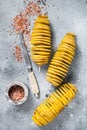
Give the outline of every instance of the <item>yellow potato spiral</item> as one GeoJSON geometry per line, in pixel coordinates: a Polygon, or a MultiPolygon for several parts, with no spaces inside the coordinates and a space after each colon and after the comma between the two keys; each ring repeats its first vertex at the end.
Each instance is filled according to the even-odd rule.
{"type": "Polygon", "coordinates": [[[46,99],[36,108],[32,117],[33,121],[39,126],[41,126],[46,125],[50,122],[63,110],[65,106],[67,106],[69,102],[70,102],[72,98],[74,98],[77,92],[77,88],[72,84],[69,83],[67,84],[62,85],[59,89],[54,92],[46,99]]]}
{"type": "Polygon", "coordinates": [[[72,33],[67,33],[64,37],[59,46],[52,59],[48,68],[47,72],[46,76],[47,74],[46,79],[54,86],[59,86],[62,82],[66,75],[69,69],[71,63],[74,57],[76,48],[75,39],[75,35],[72,33]]]}
{"type": "Polygon", "coordinates": [[[48,16],[46,15],[40,15],[42,16],[38,16],[38,17],[35,21],[33,29],[31,36],[31,40],[30,41],[32,45],[31,50],[31,58],[37,65],[41,66],[48,63],[49,57],[50,59],[51,49],[51,34],[50,23],[48,19],[48,16]]]}

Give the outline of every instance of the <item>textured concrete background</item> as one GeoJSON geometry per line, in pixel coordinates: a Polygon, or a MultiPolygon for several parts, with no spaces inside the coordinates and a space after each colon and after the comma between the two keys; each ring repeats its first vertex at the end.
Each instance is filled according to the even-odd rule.
{"type": "Polygon", "coordinates": [[[87,1],[85,0],[71,0],[73,1],[67,0],[47,0],[47,2],[50,6],[47,8],[50,21],[51,21],[53,36],[53,49],[55,50],[58,45],[60,41],[67,31],[71,31],[75,33],[77,37],[77,49],[75,58],[72,64],[69,72],[67,77],[65,81],[69,81],[76,84],[80,93],[77,96],[69,105],[53,122],[46,126],[42,127],[37,127],[36,125],[32,125],[32,122],[31,117],[34,109],[46,96],[46,94],[50,94],[50,89],[53,90],[53,87],[50,87],[48,82],[45,79],[45,75],[47,67],[47,66],[42,67],[41,72],[42,73],[38,73],[38,67],[34,64],[33,64],[35,72],[37,77],[41,92],[40,95],[40,99],[37,99],[33,96],[31,90],[30,92],[30,96],[28,100],[23,105],[15,107],[8,103],[5,97],[5,91],[8,83],[15,80],[22,81],[28,85],[29,86],[28,76],[25,62],[17,62],[14,55],[13,54],[14,48],[16,45],[20,45],[20,41],[19,37],[14,34],[10,36],[9,33],[10,29],[9,26],[10,26],[15,15],[19,14],[19,11],[23,10],[24,6],[22,0],[0,0],[0,130],[46,130],[44,129],[51,130],[87,130],[87,1]]]}

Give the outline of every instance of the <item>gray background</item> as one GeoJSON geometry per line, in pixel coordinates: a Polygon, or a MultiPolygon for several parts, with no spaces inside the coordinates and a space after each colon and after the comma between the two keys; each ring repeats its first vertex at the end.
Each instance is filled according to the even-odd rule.
{"type": "Polygon", "coordinates": [[[51,88],[49,84],[45,79],[45,75],[47,68],[47,66],[43,66],[41,69],[41,73],[38,72],[38,67],[37,65],[33,63],[34,69],[35,72],[37,77],[40,88],[40,99],[36,99],[32,94],[30,86],[30,95],[28,100],[22,105],[15,107],[8,103],[5,97],[5,93],[8,82],[9,83],[16,80],[18,81],[22,81],[28,85],[29,86],[28,76],[27,72],[26,65],[23,58],[23,62],[17,62],[14,55],[13,56],[14,50],[15,45],[20,45],[20,41],[19,37],[14,34],[10,36],[9,30],[10,31],[12,30],[10,26],[12,22],[12,20],[24,7],[23,1],[21,0],[0,0],[0,130],[43,130],[47,129],[48,130],[87,130],[87,1],[85,0],[52,0],[46,0],[50,7],[47,7],[49,17],[52,26],[53,40],[52,45],[53,43],[53,49],[54,51],[67,31],[70,31],[75,33],[77,37],[77,49],[75,58],[72,64],[69,72],[67,77],[64,81],[69,81],[76,84],[79,91],[78,95],[76,97],[62,113],[51,123],[46,126],[42,127],[37,127],[36,125],[32,125],[32,121],[31,117],[34,109],[46,96],[46,94],[50,94],[50,91],[54,91],[52,85],[51,88]]]}

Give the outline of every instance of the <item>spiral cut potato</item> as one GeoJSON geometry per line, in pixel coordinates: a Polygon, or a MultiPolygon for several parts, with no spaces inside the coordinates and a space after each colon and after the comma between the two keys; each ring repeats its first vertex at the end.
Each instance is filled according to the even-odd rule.
{"type": "Polygon", "coordinates": [[[51,49],[51,32],[49,24],[50,25],[48,18],[49,17],[45,15],[41,15],[40,17],[39,15],[34,24],[33,30],[31,36],[31,43],[33,46],[31,48],[31,58],[37,65],[41,66],[47,63],[48,63],[49,57],[50,59],[51,49]]]}
{"type": "Polygon", "coordinates": [[[72,84],[68,83],[69,84],[65,84],[59,88],[59,89],[54,92],[46,99],[36,108],[32,117],[33,121],[39,126],[41,126],[46,125],[50,122],[63,110],[65,106],[67,106],[69,102],[70,102],[72,98],[74,98],[77,92],[77,88],[72,84]]]}
{"type": "Polygon", "coordinates": [[[75,35],[72,33],[67,33],[64,37],[59,46],[53,57],[53,59],[51,61],[47,71],[46,78],[53,86],[59,86],[65,77],[69,69],[71,63],[74,57],[75,52],[76,48],[75,39],[75,35]]]}

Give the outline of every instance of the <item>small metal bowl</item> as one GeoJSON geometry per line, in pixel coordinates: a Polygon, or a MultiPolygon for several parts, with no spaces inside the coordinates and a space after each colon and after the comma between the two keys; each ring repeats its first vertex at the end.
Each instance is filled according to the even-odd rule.
{"type": "Polygon", "coordinates": [[[6,97],[8,101],[14,105],[18,105],[22,104],[27,100],[29,92],[28,88],[24,83],[17,81],[13,81],[15,82],[10,82],[12,83],[8,84],[6,91],[6,97]],[[24,97],[20,100],[16,100],[18,101],[13,100],[9,95],[9,91],[11,88],[12,87],[16,85],[22,87],[24,91],[24,97]]]}

